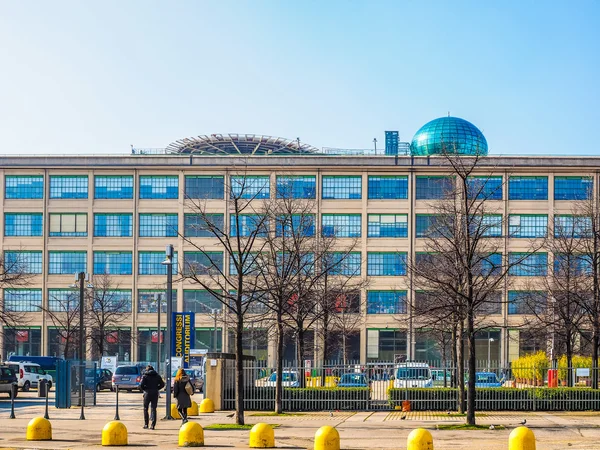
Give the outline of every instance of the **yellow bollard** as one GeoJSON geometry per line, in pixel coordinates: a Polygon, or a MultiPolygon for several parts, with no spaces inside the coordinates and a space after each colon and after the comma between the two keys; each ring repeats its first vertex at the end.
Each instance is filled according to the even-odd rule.
{"type": "Polygon", "coordinates": [[[109,421],[104,427],[102,431],[102,446],[128,446],[128,434],[126,426],[122,422],[116,421],[109,421]]]}
{"type": "Polygon", "coordinates": [[[32,419],[29,423],[27,427],[26,434],[26,439],[29,441],[35,441],[52,440],[52,429],[50,421],[41,417],[37,417],[32,419]]]}
{"type": "Polygon", "coordinates": [[[176,404],[172,403],[171,406],[171,417],[174,419],[181,419],[181,415],[180,415],[176,404]]]}
{"type": "Polygon", "coordinates": [[[422,428],[417,428],[412,431],[409,435],[407,439],[407,450],[434,450],[432,434],[429,431],[422,428]]]}
{"type": "Polygon", "coordinates": [[[275,448],[275,443],[274,430],[270,425],[263,423],[259,423],[254,425],[250,432],[249,447],[252,448],[275,448]]]}
{"type": "Polygon", "coordinates": [[[202,426],[196,422],[188,422],[181,427],[179,433],[179,447],[200,447],[204,446],[204,435],[202,426]]]}
{"type": "Polygon", "coordinates": [[[534,434],[529,428],[522,426],[516,428],[510,433],[509,438],[509,450],[536,450],[535,438],[534,434]]]}
{"type": "Polygon", "coordinates": [[[214,403],[211,399],[207,398],[206,398],[204,399],[203,399],[200,405],[200,413],[214,413],[215,410],[214,403]]]}
{"type": "Polygon", "coordinates": [[[187,409],[187,412],[188,416],[196,416],[199,414],[199,410],[197,402],[193,401],[192,402],[192,406],[187,409]]]}
{"type": "Polygon", "coordinates": [[[340,450],[340,439],[339,432],[334,428],[330,426],[323,426],[316,431],[315,437],[314,450],[340,450]]]}

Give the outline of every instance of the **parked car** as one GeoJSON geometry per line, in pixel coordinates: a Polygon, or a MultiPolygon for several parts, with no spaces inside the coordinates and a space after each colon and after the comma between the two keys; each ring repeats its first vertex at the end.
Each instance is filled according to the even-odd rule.
{"type": "Polygon", "coordinates": [[[11,397],[11,393],[15,398],[18,392],[17,383],[17,377],[13,369],[7,365],[0,365],[0,393],[6,393],[11,397]]]}
{"type": "Polygon", "coordinates": [[[371,383],[366,374],[362,373],[347,373],[342,375],[336,387],[343,388],[351,388],[370,387],[371,383]]]}
{"type": "Polygon", "coordinates": [[[434,386],[444,387],[444,381],[448,387],[451,382],[451,373],[449,370],[439,369],[435,369],[431,368],[433,383],[434,386]]]}
{"type": "MultiPolygon", "coordinates": [[[[282,378],[282,387],[299,387],[298,372],[294,371],[284,371],[282,378]]],[[[277,373],[273,372],[268,379],[264,384],[264,386],[272,387],[276,387],[277,373]]]]}
{"type": "Polygon", "coordinates": [[[117,386],[121,390],[126,390],[130,392],[134,390],[140,390],[141,392],[140,386],[142,375],[143,375],[141,367],[136,365],[124,365],[116,368],[115,372],[112,377],[112,387],[114,390],[117,386]]]}
{"type": "Polygon", "coordinates": [[[433,387],[433,380],[430,366],[426,363],[409,362],[403,363],[397,365],[395,373],[394,388],[428,388],[433,387]]]}
{"type": "Polygon", "coordinates": [[[86,388],[90,390],[95,388],[97,392],[104,389],[113,390],[112,381],[112,371],[105,369],[92,369],[90,368],[85,370],[85,378],[86,388]]]}
{"type": "Polygon", "coordinates": [[[47,374],[52,376],[53,378],[56,377],[56,371],[57,361],[65,359],[61,358],[52,356],[33,356],[15,355],[11,355],[8,359],[9,362],[26,362],[38,364],[47,374]]]}
{"type": "MultiPolygon", "coordinates": [[[[203,391],[204,383],[204,376],[200,370],[190,369],[185,369],[187,374],[190,378],[190,380],[196,391],[201,392],[203,391]]],[[[178,370],[172,371],[171,382],[171,390],[173,390],[174,380],[178,370]]]]}
{"type": "Polygon", "coordinates": [[[476,377],[475,388],[497,388],[502,387],[502,384],[495,373],[491,372],[477,372],[476,377]]]}
{"type": "Polygon", "coordinates": [[[53,380],[52,376],[46,373],[37,363],[25,362],[12,362],[12,361],[6,364],[17,374],[18,386],[22,391],[27,392],[31,387],[37,388],[40,380],[45,379],[48,381],[48,389],[52,388],[53,380]]]}

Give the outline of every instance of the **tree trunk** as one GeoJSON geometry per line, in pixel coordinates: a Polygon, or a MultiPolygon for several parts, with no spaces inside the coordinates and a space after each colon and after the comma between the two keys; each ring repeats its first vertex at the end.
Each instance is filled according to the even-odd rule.
{"type": "Polygon", "coordinates": [[[474,315],[471,306],[467,313],[467,331],[469,352],[468,359],[468,368],[469,374],[467,390],[467,419],[466,421],[468,425],[475,425],[475,409],[476,391],[475,387],[476,379],[476,365],[475,342],[474,315]]]}
{"type": "MultiPolygon", "coordinates": [[[[243,316],[238,313],[237,317],[235,341],[236,367],[236,423],[239,425],[245,425],[244,414],[244,376],[243,353],[243,316]]],[[[242,309],[240,304],[239,312],[242,309]]]]}
{"type": "Polygon", "coordinates": [[[445,344],[444,335],[442,331],[442,339],[441,341],[442,345],[441,354],[442,360],[443,378],[443,382],[444,388],[447,388],[447,379],[446,375],[447,371],[447,356],[446,358],[447,353],[445,344]]]}
{"type": "Polygon", "coordinates": [[[596,328],[593,333],[592,342],[593,346],[592,353],[592,389],[598,389],[598,350],[600,337],[596,328]]]}
{"type": "Polygon", "coordinates": [[[457,385],[458,374],[457,351],[457,327],[453,325],[451,335],[451,358],[452,362],[451,379],[451,387],[456,389],[457,385]]]}
{"type": "Polygon", "coordinates": [[[300,387],[303,388],[306,386],[304,362],[305,353],[304,349],[305,341],[305,331],[302,327],[298,327],[297,334],[297,348],[299,373],[299,377],[300,387]]]}
{"type": "Polygon", "coordinates": [[[457,409],[460,414],[463,414],[465,410],[465,398],[464,367],[464,355],[463,328],[463,324],[461,320],[457,332],[457,339],[456,343],[457,349],[457,358],[458,378],[457,382],[458,390],[458,394],[457,409]]]}
{"type": "Polygon", "coordinates": [[[571,332],[567,332],[566,339],[566,346],[567,368],[567,387],[573,387],[573,369],[572,371],[573,366],[572,362],[573,356],[573,351],[571,343],[571,332]]]}
{"type": "Polygon", "coordinates": [[[282,395],[283,391],[282,387],[283,373],[283,350],[284,330],[283,323],[281,319],[281,313],[278,313],[277,321],[277,354],[276,381],[275,404],[275,414],[282,414],[282,395]]]}

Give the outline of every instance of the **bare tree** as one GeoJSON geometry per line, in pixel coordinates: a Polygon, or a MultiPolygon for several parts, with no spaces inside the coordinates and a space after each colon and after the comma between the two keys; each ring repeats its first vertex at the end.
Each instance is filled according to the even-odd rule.
{"type": "Polygon", "coordinates": [[[60,290],[49,290],[48,308],[41,308],[52,323],[56,331],[59,342],[59,349],[62,349],[62,356],[66,359],[73,358],[78,349],[80,337],[80,318],[79,314],[80,308],[80,301],[78,291],[62,289],[60,290]]]}
{"type": "Polygon", "coordinates": [[[0,258],[0,295],[0,325],[0,329],[14,328],[17,326],[23,326],[26,322],[26,315],[15,308],[4,298],[5,290],[26,287],[30,282],[32,275],[31,265],[29,259],[29,253],[19,251],[5,252],[0,258]]]}

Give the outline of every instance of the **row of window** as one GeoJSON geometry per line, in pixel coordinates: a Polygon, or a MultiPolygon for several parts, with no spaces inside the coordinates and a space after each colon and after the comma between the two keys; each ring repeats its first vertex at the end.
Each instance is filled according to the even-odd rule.
{"type": "MultiPolygon", "coordinates": [[[[367,290],[366,314],[407,314],[407,290],[367,290]]],[[[4,289],[4,311],[27,312],[39,312],[42,308],[42,289],[4,289]]],[[[544,310],[548,294],[542,291],[512,291],[508,291],[508,314],[529,314],[544,310]]],[[[210,313],[222,309],[222,303],[206,290],[183,290],[183,310],[203,314],[210,313]]],[[[48,310],[55,312],[63,312],[76,311],[79,306],[79,294],[73,289],[48,289],[48,310]]],[[[94,302],[101,302],[108,310],[128,313],[132,311],[132,290],[107,290],[94,302]]],[[[156,313],[160,304],[162,311],[166,311],[166,292],[157,290],[138,290],[137,313],[156,313]]],[[[339,309],[356,313],[360,312],[360,293],[351,294],[339,299],[339,309]]],[[[480,314],[501,314],[502,299],[500,293],[496,296],[491,296],[489,301],[481,305],[480,314]]],[[[415,302],[432,301],[426,293],[417,292],[415,302]]],[[[176,309],[176,291],[173,291],[174,309],[176,309]]],[[[258,311],[263,308],[257,307],[253,308],[258,311]]]]}
{"type": "MultiPolygon", "coordinates": [[[[195,199],[223,199],[225,192],[225,177],[218,175],[185,175],[184,197],[195,199]]],[[[508,182],[509,200],[548,200],[548,176],[510,176],[508,182]]],[[[139,199],[179,199],[179,177],[175,175],[140,175],[139,199]]],[[[408,175],[376,176],[368,176],[368,199],[408,199],[408,175]]],[[[99,199],[133,199],[133,175],[95,175],[94,180],[94,198],[99,199]]],[[[362,176],[334,176],[322,175],[322,199],[362,199],[362,176]]],[[[283,198],[316,199],[316,176],[312,175],[276,176],[276,197],[283,198]]],[[[43,199],[43,175],[6,175],[5,180],[5,195],[7,199],[43,199]]],[[[50,175],[50,199],[88,199],[88,175],[72,175],[68,176],[50,175]]],[[[270,197],[270,176],[230,176],[232,198],[261,199],[270,197]]],[[[592,177],[554,177],[554,200],[581,200],[591,198],[593,183],[592,177]]],[[[453,188],[453,178],[446,176],[416,176],[416,199],[439,199],[449,195],[453,188]]],[[[474,198],[502,200],[503,176],[475,176],[468,179],[468,192],[474,198]]]]}

